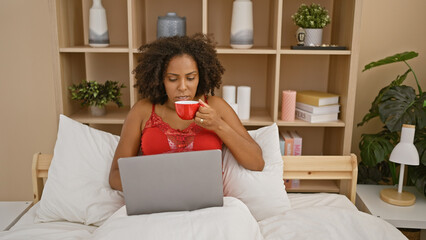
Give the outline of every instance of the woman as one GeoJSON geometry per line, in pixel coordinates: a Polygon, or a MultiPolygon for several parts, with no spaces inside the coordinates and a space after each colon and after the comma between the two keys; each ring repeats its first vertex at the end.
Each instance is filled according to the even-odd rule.
{"type": "Polygon", "coordinates": [[[110,172],[109,181],[112,188],[122,191],[122,186],[117,162],[119,158],[135,156],[141,151],[144,155],[172,152],[222,149],[222,143],[226,145],[240,165],[251,170],[262,171],[264,166],[261,149],[248,133],[230,106],[221,98],[214,96],[214,89],[220,87],[221,79],[224,69],[218,60],[214,46],[209,38],[201,34],[197,34],[192,37],[179,37],[161,38],[149,44],[144,45],[139,49],[142,54],[138,65],[134,71],[137,81],[136,85],[143,99],[137,102],[129,112],[122,129],[121,137],[115,153],[110,172]],[[175,101],[192,100],[199,101],[200,107],[193,120],[181,120],[175,112],[175,101]]]}

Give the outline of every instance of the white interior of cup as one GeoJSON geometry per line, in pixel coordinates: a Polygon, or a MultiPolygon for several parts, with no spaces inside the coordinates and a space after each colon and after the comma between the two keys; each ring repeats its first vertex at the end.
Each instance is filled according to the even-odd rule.
{"type": "Polygon", "coordinates": [[[175,104],[198,104],[198,101],[176,101],[175,104]]]}

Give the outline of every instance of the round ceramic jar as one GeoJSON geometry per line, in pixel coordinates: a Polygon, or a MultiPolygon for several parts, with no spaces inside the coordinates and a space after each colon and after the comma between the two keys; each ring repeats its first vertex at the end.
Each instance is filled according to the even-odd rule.
{"type": "Polygon", "coordinates": [[[158,17],[157,26],[157,39],[161,37],[181,36],[185,36],[186,34],[186,17],[179,17],[176,13],[172,12],[168,12],[165,16],[160,16],[158,17]]]}

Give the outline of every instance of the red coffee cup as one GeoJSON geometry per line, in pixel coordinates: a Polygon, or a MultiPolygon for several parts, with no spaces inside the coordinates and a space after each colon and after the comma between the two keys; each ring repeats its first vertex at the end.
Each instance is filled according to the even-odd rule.
{"type": "Polygon", "coordinates": [[[194,118],[196,113],[198,110],[200,105],[198,101],[179,101],[175,102],[175,108],[177,113],[180,118],[185,120],[189,120],[194,118]]]}

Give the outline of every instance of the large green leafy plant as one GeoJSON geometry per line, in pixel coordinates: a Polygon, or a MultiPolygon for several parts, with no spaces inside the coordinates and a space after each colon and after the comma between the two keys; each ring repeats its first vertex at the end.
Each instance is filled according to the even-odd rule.
{"type": "Polygon", "coordinates": [[[394,147],[399,141],[402,124],[411,124],[416,126],[414,142],[419,154],[420,160],[420,166],[409,166],[408,172],[411,182],[417,186],[421,192],[425,192],[426,172],[426,101],[426,94],[422,91],[415,73],[407,61],[418,56],[418,53],[410,51],[397,54],[365,65],[363,72],[372,68],[392,63],[403,62],[408,68],[402,75],[398,75],[389,85],[381,89],[372,103],[371,107],[358,126],[361,126],[374,118],[379,117],[384,126],[380,132],[373,134],[362,134],[361,140],[359,144],[361,159],[362,161],[359,167],[359,179],[361,183],[377,183],[381,181],[394,184],[398,182],[395,164],[389,161],[389,157],[394,147]],[[401,85],[411,74],[417,83],[418,93],[411,86],[401,85]]]}
{"type": "Polygon", "coordinates": [[[81,106],[93,106],[104,107],[108,102],[112,102],[116,103],[120,107],[124,106],[121,100],[121,88],[125,88],[125,84],[119,84],[118,82],[114,81],[107,80],[104,84],[93,81],[88,81],[84,80],[78,84],[73,84],[69,89],[71,92],[71,97],[73,100],[77,100],[81,101],[81,106]]]}
{"type": "Polygon", "coordinates": [[[311,5],[301,4],[296,13],[291,16],[291,17],[296,25],[303,28],[323,28],[328,24],[330,23],[330,18],[327,10],[323,7],[318,4],[312,3],[311,5]]]}

